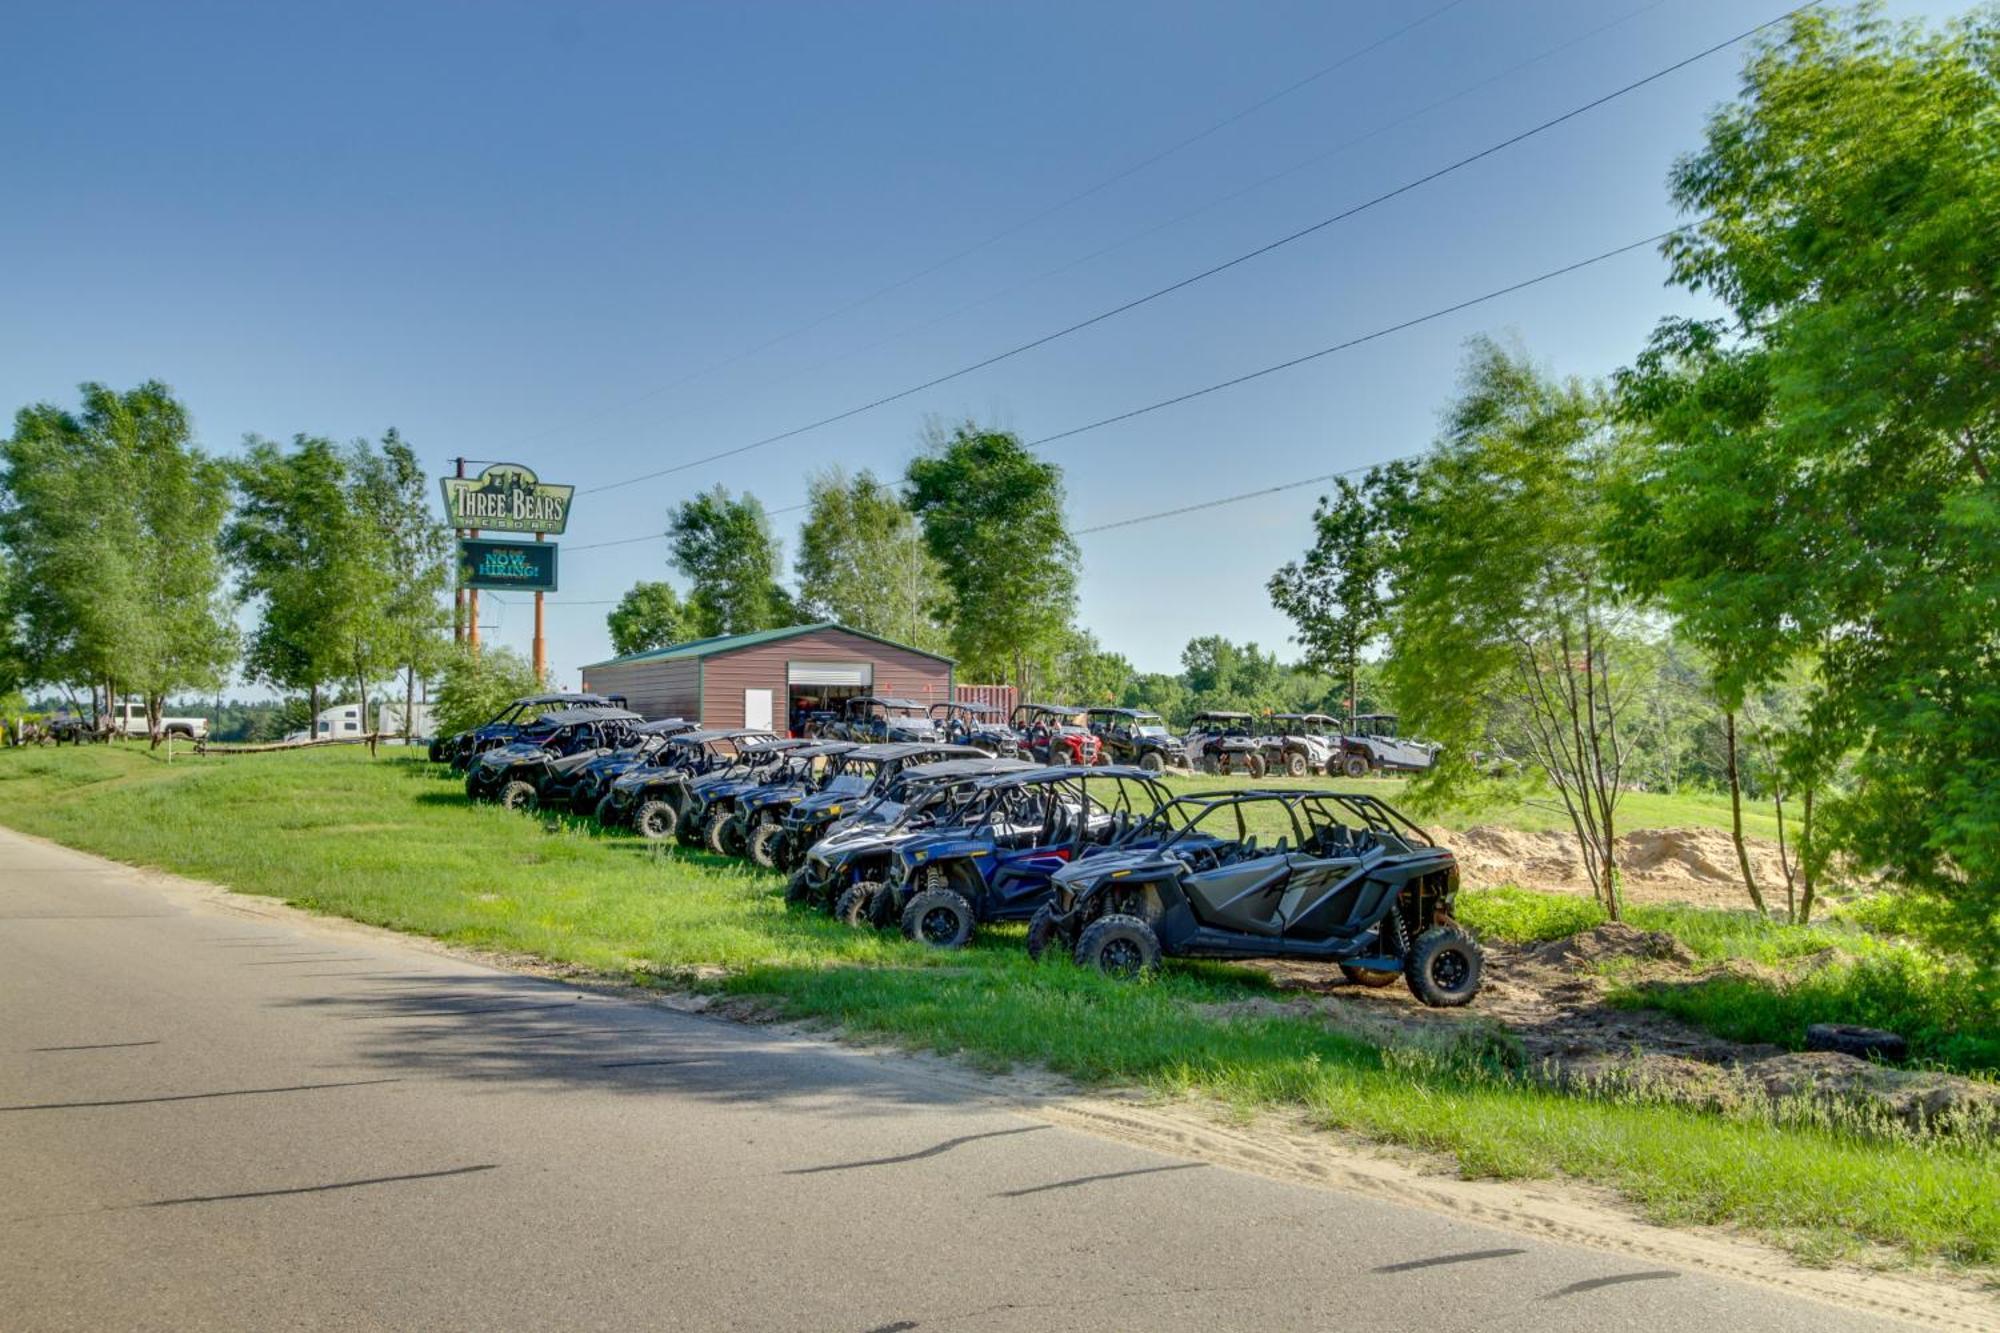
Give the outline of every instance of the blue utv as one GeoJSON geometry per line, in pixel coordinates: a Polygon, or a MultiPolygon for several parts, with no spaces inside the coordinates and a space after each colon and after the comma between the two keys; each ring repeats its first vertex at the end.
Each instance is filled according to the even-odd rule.
{"type": "Polygon", "coordinates": [[[955,827],[940,826],[895,848],[895,863],[866,915],[876,923],[898,922],[907,938],[942,948],[963,948],[981,923],[1028,921],[1050,897],[1053,877],[1073,862],[1110,847],[1124,845],[1173,796],[1149,771],[1135,766],[1101,766],[1084,770],[1061,765],[985,779],[967,810],[973,816],[955,827]]]}
{"type": "Polygon", "coordinates": [[[770,789],[801,789],[813,782],[829,757],[855,748],[853,743],[790,738],[749,749],[730,768],[690,784],[676,833],[684,846],[703,846],[719,856],[742,856],[746,848],[735,837],[741,805],[751,795],[770,789]]]}
{"type": "Polygon", "coordinates": [[[592,815],[617,776],[641,764],[658,752],[670,738],[696,729],[698,724],[677,718],[647,722],[632,728],[630,738],[624,745],[593,759],[578,770],[569,784],[569,799],[572,810],[579,815],[592,815]]]}
{"type": "Polygon", "coordinates": [[[838,770],[820,791],[800,798],[785,811],[781,834],[767,835],[776,869],[796,870],[809,849],[839,820],[878,800],[904,768],[956,759],[990,758],[988,752],[975,746],[938,742],[862,744],[841,758],[838,770]]]}

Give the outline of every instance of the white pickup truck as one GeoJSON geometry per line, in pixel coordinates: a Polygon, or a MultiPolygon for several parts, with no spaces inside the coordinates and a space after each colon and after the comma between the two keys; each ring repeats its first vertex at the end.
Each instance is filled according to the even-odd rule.
{"type": "MultiPolygon", "coordinates": [[[[111,730],[113,734],[135,737],[150,738],[151,732],[144,703],[139,701],[125,701],[115,706],[111,715],[111,730]]],[[[163,717],[159,720],[161,732],[164,736],[194,740],[205,739],[210,725],[207,719],[198,717],[163,717]]]]}

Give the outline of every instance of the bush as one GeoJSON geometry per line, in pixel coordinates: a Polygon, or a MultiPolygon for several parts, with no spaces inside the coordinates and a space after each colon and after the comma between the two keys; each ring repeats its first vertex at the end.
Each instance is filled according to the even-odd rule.
{"type": "Polygon", "coordinates": [[[514,700],[540,691],[530,665],[517,653],[501,647],[488,647],[477,653],[462,645],[447,658],[432,710],[437,735],[448,736],[477,727],[492,718],[514,700]]]}
{"type": "Polygon", "coordinates": [[[1456,917],[1479,937],[1514,944],[1527,944],[1562,938],[1602,924],[1606,918],[1602,909],[1589,898],[1505,888],[1462,891],[1456,904],[1456,917]]]}

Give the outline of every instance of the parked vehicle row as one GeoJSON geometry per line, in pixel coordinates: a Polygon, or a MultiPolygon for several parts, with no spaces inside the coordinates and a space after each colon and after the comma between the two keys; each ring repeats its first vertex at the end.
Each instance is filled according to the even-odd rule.
{"type": "MultiPolygon", "coordinates": [[[[1176,797],[1158,778],[1171,752],[1163,724],[1136,710],[1090,709],[1091,718],[1140,763],[1078,762],[1063,736],[1081,714],[1052,704],[1029,716],[1017,757],[939,739],[885,742],[781,737],[760,729],[704,730],[679,721],[647,723],[622,707],[589,704],[557,708],[527,722],[508,741],[479,752],[466,773],[468,795],[517,808],[560,805],[655,840],[666,838],[787,873],[785,900],[796,909],[823,911],[856,928],[894,929],[933,948],[962,948],[987,924],[1026,922],[1029,955],[1038,960],[1055,951],[1114,976],[1136,976],[1168,958],[1285,958],[1333,963],[1356,985],[1388,985],[1401,976],[1417,999],[1434,1007],[1466,1004],[1481,986],[1479,946],[1451,918],[1460,876],[1453,855],[1377,797],[1316,791],[1241,789],[1176,797]],[[1045,748],[1065,760],[1049,764],[1031,749],[1039,715],[1045,748]]],[[[1279,737],[1215,730],[1213,758],[1261,758],[1270,743],[1320,735],[1302,715],[1279,737]]]]}

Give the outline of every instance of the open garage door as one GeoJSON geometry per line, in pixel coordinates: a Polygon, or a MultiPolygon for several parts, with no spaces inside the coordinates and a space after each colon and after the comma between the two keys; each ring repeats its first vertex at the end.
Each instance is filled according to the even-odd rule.
{"type": "Polygon", "coordinates": [[[872,686],[872,663],[790,662],[788,666],[788,684],[794,687],[809,686],[842,688],[847,690],[864,691],[872,686]]]}

